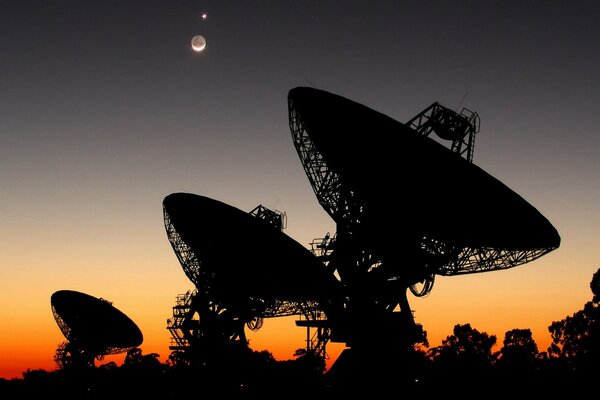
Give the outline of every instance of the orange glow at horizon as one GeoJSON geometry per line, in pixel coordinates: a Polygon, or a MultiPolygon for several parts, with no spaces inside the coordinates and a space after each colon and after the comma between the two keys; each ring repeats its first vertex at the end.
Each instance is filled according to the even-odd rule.
{"type": "MultiPolygon", "coordinates": [[[[4,279],[0,279],[1,290],[3,294],[2,315],[3,323],[0,327],[0,378],[20,378],[27,369],[56,369],[53,358],[57,345],[65,340],[51,314],[50,297],[55,290],[71,289],[107,299],[132,319],[142,330],[144,341],[140,347],[144,354],[158,353],[162,362],[168,359],[170,335],[166,327],[166,319],[171,318],[176,296],[193,287],[183,272],[165,236],[161,219],[157,218],[152,229],[130,235],[142,238],[142,244],[128,247],[118,242],[98,241],[94,238],[79,242],[79,247],[47,249],[45,260],[37,253],[25,258],[4,256],[8,264],[0,273],[12,275],[11,285],[4,279]],[[37,265],[43,265],[48,274],[33,274],[37,265]],[[156,243],[152,251],[147,251],[148,243],[156,243]]],[[[564,242],[564,247],[528,264],[504,271],[453,277],[437,277],[431,294],[424,298],[408,297],[416,322],[424,325],[431,347],[438,346],[452,331],[454,325],[470,323],[473,328],[497,337],[496,351],[501,347],[505,332],[514,328],[531,329],[539,351],[546,351],[551,342],[548,327],[554,321],[561,320],[579,310],[591,299],[589,283],[597,265],[592,255],[580,253],[579,258],[573,258],[572,240],[564,242]],[[568,270],[569,280],[557,280],[564,270],[568,270]]],[[[306,330],[295,326],[293,317],[265,319],[263,328],[256,332],[246,332],[252,350],[269,350],[277,360],[292,359],[295,350],[305,346],[306,330]]],[[[332,229],[326,224],[313,229],[303,218],[290,219],[287,234],[302,243],[309,243],[313,231],[324,232],[332,229]]],[[[344,347],[342,343],[329,343],[327,347],[330,358],[327,363],[329,368],[344,347]]],[[[120,365],[125,355],[108,356],[96,366],[113,360],[120,365]]]]}
{"type": "MultiPolygon", "coordinates": [[[[433,207],[456,216],[462,232],[475,221],[494,228],[504,205],[484,196],[487,190],[460,172],[440,186],[446,163],[435,161],[428,149],[399,136],[396,148],[379,151],[368,144],[380,128],[410,121],[432,103],[474,111],[482,120],[474,144],[473,164],[521,196],[557,229],[561,247],[527,264],[500,271],[436,278],[431,294],[421,299],[407,294],[414,320],[427,332],[430,347],[439,346],[457,324],[470,324],[472,328],[496,337],[498,351],[508,330],[529,328],[541,353],[552,343],[548,326],[581,310],[592,297],[589,281],[600,266],[600,141],[598,117],[600,55],[592,50],[600,33],[596,1],[565,8],[560,2],[475,2],[460,8],[449,2],[380,2],[377,7],[364,7],[364,2],[282,2],[171,1],[153,2],[142,7],[135,1],[77,3],[4,1],[0,86],[4,95],[0,131],[0,379],[20,378],[27,369],[55,370],[54,356],[58,345],[65,340],[51,312],[50,297],[57,290],[73,290],[106,299],[136,323],[143,335],[142,354],[159,353],[161,362],[168,360],[171,335],[167,328],[178,295],[193,289],[169,242],[164,225],[163,200],[172,193],[185,192],[209,197],[248,212],[260,204],[287,214],[285,234],[309,250],[312,239],[336,234],[337,224],[318,202],[326,190],[336,190],[327,174],[363,170],[378,175],[368,197],[387,195],[386,208],[375,213],[388,219],[385,226],[385,248],[401,263],[412,262],[401,253],[408,228],[395,216],[425,214],[430,210],[414,206],[416,186],[427,185],[433,207]],[[322,89],[359,103],[382,115],[346,130],[354,115],[344,115],[321,126],[318,118],[301,121],[320,138],[339,130],[339,141],[321,148],[320,140],[304,148],[323,174],[323,185],[313,185],[299,156],[290,119],[290,90],[299,87],[322,89]],[[347,169],[329,155],[343,150],[349,137],[358,144],[356,163],[347,169]],[[215,43],[207,53],[192,53],[189,40],[197,33],[215,43]],[[456,188],[465,198],[458,208],[447,201],[456,188]],[[426,180],[414,186],[418,175],[426,180]]],[[[296,349],[305,347],[306,329],[294,325],[295,316],[266,319],[259,332],[246,331],[251,350],[269,350],[277,360],[292,359],[296,349]]],[[[243,272],[260,271],[260,260],[239,259],[243,272]]],[[[329,367],[344,347],[344,343],[328,343],[329,367]]],[[[530,222],[524,217],[505,229],[507,237],[530,222]]],[[[225,234],[217,238],[229,252],[240,251],[225,234]]],[[[367,187],[360,175],[354,194],[359,201],[367,187]]],[[[95,361],[123,363],[125,353],[95,361]]],[[[270,243],[260,243],[265,258],[274,256],[270,243]]],[[[329,104],[314,115],[329,115],[329,104]]],[[[222,225],[232,233],[237,226],[222,225]]]]}

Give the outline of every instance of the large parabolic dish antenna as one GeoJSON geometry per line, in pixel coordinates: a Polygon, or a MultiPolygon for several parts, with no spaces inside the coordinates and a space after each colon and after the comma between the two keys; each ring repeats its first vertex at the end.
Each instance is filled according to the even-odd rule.
{"type": "MultiPolygon", "coordinates": [[[[434,140],[387,116],[346,98],[315,88],[300,87],[290,90],[288,97],[290,125],[295,146],[319,202],[339,226],[352,226],[353,233],[367,247],[383,258],[397,259],[397,253],[406,258],[411,250],[415,253],[399,274],[410,284],[432,274],[453,275],[514,267],[542,256],[560,245],[559,234],[549,221],[533,206],[499,180],[434,140]]],[[[388,279],[398,272],[388,272],[388,279]]]]}
{"type": "Polygon", "coordinates": [[[60,361],[64,359],[65,354],[58,354],[65,350],[71,353],[68,357],[72,357],[73,361],[79,360],[82,364],[91,364],[96,357],[124,352],[131,348],[139,346],[143,341],[143,336],[139,328],[132,320],[106,300],[75,291],[69,290],[61,290],[52,294],[51,299],[52,313],[61,331],[69,342],[57,351],[57,361],[61,365],[60,361]]]}
{"type": "MultiPolygon", "coordinates": [[[[308,320],[320,318],[323,309],[331,305],[330,297],[339,296],[340,284],[319,258],[283,232],[283,215],[261,206],[248,213],[217,200],[189,193],[173,193],[163,200],[164,223],[170,243],[186,275],[196,286],[194,291],[178,296],[172,318],[166,322],[175,342],[169,347],[174,351],[184,352],[191,362],[204,364],[223,361],[224,354],[234,354],[236,350],[247,346],[244,325],[253,331],[261,328],[264,318],[295,315],[302,315],[308,320]]],[[[324,355],[326,340],[318,340],[313,351],[324,355]]],[[[314,326],[322,332],[322,327],[314,326]]]]}
{"type": "Polygon", "coordinates": [[[210,293],[215,299],[230,305],[247,303],[251,299],[299,301],[317,300],[331,294],[338,283],[332,275],[327,273],[323,264],[306,248],[267,222],[225,203],[203,196],[186,193],[175,193],[166,197],[163,202],[165,225],[168,237],[188,278],[199,288],[209,287],[210,293]]]}

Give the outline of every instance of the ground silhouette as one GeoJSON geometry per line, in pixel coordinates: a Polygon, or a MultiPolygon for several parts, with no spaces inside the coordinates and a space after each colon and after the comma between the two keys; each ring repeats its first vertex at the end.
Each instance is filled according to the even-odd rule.
{"type": "Polygon", "coordinates": [[[594,275],[590,285],[593,295],[592,300],[584,304],[583,309],[562,320],[553,322],[549,327],[553,342],[548,351],[539,351],[530,330],[525,327],[506,331],[500,351],[492,352],[497,337],[479,331],[468,324],[457,324],[440,346],[428,349],[425,345],[413,347],[397,354],[401,358],[389,374],[385,374],[372,381],[339,369],[326,372],[323,360],[303,351],[298,351],[294,360],[276,361],[270,352],[242,349],[224,362],[211,365],[193,366],[174,354],[163,364],[156,353],[144,354],[140,348],[130,349],[121,367],[112,362],[89,368],[75,368],[52,371],[37,369],[25,371],[20,379],[0,379],[0,395],[4,398],[27,398],[59,396],[64,399],[95,399],[172,398],[183,395],[204,398],[224,397],[229,399],[322,398],[352,397],[361,391],[368,391],[370,398],[398,398],[409,393],[420,393],[426,396],[455,396],[464,399],[488,397],[517,397],[532,396],[550,399],[592,394],[600,367],[600,268],[594,275]]]}

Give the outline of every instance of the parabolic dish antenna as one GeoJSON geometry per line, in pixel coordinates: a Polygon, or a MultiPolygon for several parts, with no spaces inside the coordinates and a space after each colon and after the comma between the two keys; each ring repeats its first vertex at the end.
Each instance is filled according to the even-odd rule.
{"type": "Polygon", "coordinates": [[[124,352],[131,348],[139,346],[143,341],[143,336],[140,330],[133,321],[109,302],[80,292],[69,290],[61,290],[52,294],[51,301],[52,312],[61,331],[68,341],[71,352],[76,351],[81,358],[86,360],[85,364],[91,362],[95,357],[124,352]]]}
{"type": "Polygon", "coordinates": [[[214,199],[189,193],[174,193],[166,197],[163,202],[165,225],[169,239],[189,279],[199,287],[204,287],[209,280],[211,294],[223,301],[243,302],[250,298],[277,299],[294,301],[313,300],[330,294],[338,283],[332,275],[327,273],[323,264],[306,248],[267,222],[239,209],[214,199]]]}
{"type": "MultiPolygon", "coordinates": [[[[408,252],[401,253],[398,249],[416,249],[422,253],[439,258],[434,273],[445,275],[478,272],[515,266],[542,256],[560,245],[560,238],[555,228],[539,211],[503,183],[434,140],[418,133],[406,125],[356,102],[319,89],[299,87],[290,90],[288,97],[290,125],[295,146],[319,202],[339,226],[352,226],[366,246],[384,257],[407,257],[408,252]]],[[[405,270],[405,274],[420,280],[422,272],[405,270]]],[[[414,263],[405,268],[422,268],[414,263]]]]}
{"type": "Polygon", "coordinates": [[[348,357],[340,357],[336,362],[353,383],[357,376],[371,388],[377,386],[374,382],[397,385],[398,379],[407,375],[401,364],[407,349],[424,340],[423,329],[416,323],[406,295],[409,288],[414,295],[421,296],[429,292],[435,275],[455,275],[504,269],[523,264],[542,256],[560,246],[560,236],[550,222],[534,207],[503,183],[472,163],[473,138],[479,127],[479,116],[473,112],[459,114],[435,103],[405,124],[356,102],[322,90],[298,86],[288,93],[289,123],[295,148],[319,202],[336,223],[334,239],[327,236],[316,243],[324,249],[328,269],[338,273],[345,295],[337,300],[342,305],[327,316],[331,340],[346,342],[348,357]],[[428,135],[433,130],[441,141],[452,141],[450,149],[428,135]]]}

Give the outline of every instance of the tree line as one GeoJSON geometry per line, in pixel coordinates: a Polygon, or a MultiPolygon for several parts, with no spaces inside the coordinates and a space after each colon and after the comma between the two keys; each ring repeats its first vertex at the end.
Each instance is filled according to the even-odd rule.
{"type": "MultiPolygon", "coordinates": [[[[506,332],[499,351],[493,351],[498,337],[477,330],[468,323],[455,325],[452,334],[446,337],[439,346],[429,347],[425,333],[422,342],[407,350],[400,369],[394,370],[386,389],[421,390],[431,394],[460,395],[463,399],[481,397],[485,394],[514,395],[516,389],[520,395],[543,395],[552,399],[560,393],[585,393],[595,387],[600,368],[600,267],[593,276],[590,285],[592,299],[584,304],[581,310],[549,325],[552,343],[546,351],[540,351],[529,328],[513,329],[506,332]]],[[[24,371],[22,379],[0,379],[0,395],[30,396],[55,394],[65,398],[116,398],[173,396],[213,392],[232,398],[280,398],[281,391],[293,390],[286,398],[294,398],[308,395],[328,397],[335,396],[336,387],[330,384],[323,359],[299,350],[293,360],[276,361],[270,352],[241,349],[234,360],[228,360],[220,365],[191,367],[178,361],[177,354],[172,354],[164,364],[156,353],[144,354],[138,347],[130,350],[121,366],[111,362],[92,369],[79,371],[59,370],[55,371],[35,370],[24,371]]],[[[350,376],[351,381],[361,378],[350,376]]]]}
{"type": "Polygon", "coordinates": [[[430,383],[446,389],[463,383],[469,387],[482,386],[495,387],[497,391],[510,392],[515,386],[534,394],[544,393],[552,398],[559,391],[567,393],[583,393],[596,386],[595,380],[600,375],[600,268],[594,274],[590,283],[592,299],[584,304],[583,309],[561,320],[552,322],[548,328],[553,341],[547,351],[540,351],[533,337],[530,329],[513,329],[506,332],[500,350],[496,352],[492,351],[497,342],[496,336],[477,330],[469,324],[455,325],[452,335],[447,336],[439,347],[428,348],[426,341],[414,350],[421,360],[415,374],[415,379],[421,378],[430,383]]]}

